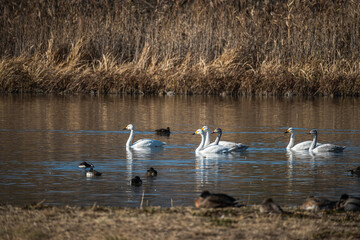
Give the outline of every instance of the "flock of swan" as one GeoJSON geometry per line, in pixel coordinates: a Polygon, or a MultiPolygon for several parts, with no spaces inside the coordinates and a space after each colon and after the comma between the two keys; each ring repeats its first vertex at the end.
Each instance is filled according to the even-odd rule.
{"type": "MultiPolygon", "coordinates": [[[[192,135],[201,135],[201,140],[200,144],[195,151],[198,154],[225,154],[233,152],[241,152],[246,151],[249,146],[242,143],[231,142],[227,141],[221,141],[222,131],[219,127],[212,132],[208,126],[205,126],[197,130],[192,135]],[[216,132],[217,136],[215,141],[211,143],[209,135],[216,132]]],[[[338,202],[334,202],[320,198],[308,197],[301,208],[307,210],[337,209],[348,211],[360,211],[360,199],[348,196],[347,194],[343,194],[338,202]]],[[[307,133],[313,135],[313,140],[295,144],[295,128],[289,128],[284,133],[290,133],[290,141],[286,148],[288,151],[308,151],[313,153],[330,152],[342,152],[346,147],[331,144],[323,144],[317,142],[317,130],[314,129],[307,133]]],[[[200,208],[213,208],[236,207],[245,206],[239,203],[236,199],[225,194],[219,193],[211,193],[208,191],[203,191],[200,196],[195,201],[195,207],[200,208]]],[[[130,130],[130,135],[126,143],[126,149],[129,150],[133,149],[138,150],[152,148],[163,147],[166,143],[157,140],[149,139],[141,139],[133,143],[135,127],[130,123],[124,130],[130,130]]],[[[285,212],[270,198],[266,198],[261,204],[259,210],[263,213],[281,213],[285,212]]],[[[90,168],[86,173],[87,177],[99,176],[102,174],[92,169],[95,165],[82,162],[78,166],[83,169],[90,168]]],[[[142,186],[142,181],[139,176],[135,176],[131,181],[131,186],[142,186]]],[[[157,176],[157,171],[151,167],[146,174],[147,177],[153,177],[157,176]]],[[[156,130],[156,132],[169,136],[170,132],[170,128],[156,130]]],[[[360,166],[351,172],[360,175],[360,166]]]]}
{"type": "Polygon", "coordinates": [[[313,136],[313,140],[311,141],[306,141],[299,143],[295,145],[295,131],[293,128],[289,128],[285,133],[289,133],[291,134],[289,143],[286,148],[287,150],[296,151],[308,151],[314,153],[334,152],[337,153],[342,152],[345,148],[344,146],[340,146],[332,144],[326,144],[318,143],[317,141],[317,137],[318,135],[317,130],[313,129],[307,134],[312,134],[313,136]]]}
{"type": "MultiPolygon", "coordinates": [[[[213,131],[210,130],[208,126],[203,126],[202,128],[195,131],[192,135],[201,135],[201,140],[200,145],[196,148],[195,152],[198,154],[224,154],[234,152],[244,152],[249,146],[242,143],[231,142],[227,141],[220,141],[222,134],[222,130],[219,128],[217,128],[213,131]],[[210,143],[210,134],[217,133],[217,139],[212,143],[210,143]]],[[[284,133],[290,133],[290,139],[289,143],[286,148],[287,150],[296,151],[308,151],[312,153],[337,152],[336,153],[342,152],[345,148],[345,147],[332,144],[326,144],[318,143],[317,140],[318,135],[317,130],[313,129],[308,133],[313,135],[313,141],[306,141],[299,143],[295,145],[295,129],[291,127],[284,133]]],[[[157,140],[149,139],[141,139],[132,144],[135,129],[133,124],[129,124],[124,130],[130,130],[130,135],[126,143],[126,150],[134,149],[135,150],[139,149],[161,147],[165,145],[166,143],[157,140]]],[[[166,130],[169,131],[169,128],[166,130]]]]}

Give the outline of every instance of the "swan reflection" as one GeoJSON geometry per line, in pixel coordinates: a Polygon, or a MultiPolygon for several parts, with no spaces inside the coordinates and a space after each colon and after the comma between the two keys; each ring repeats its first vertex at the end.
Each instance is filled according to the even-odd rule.
{"type": "Polygon", "coordinates": [[[126,178],[128,182],[130,182],[132,178],[133,164],[133,155],[132,151],[128,150],[126,152],[127,163],[126,161],[126,178]]]}
{"type": "Polygon", "coordinates": [[[127,150],[127,152],[131,152],[134,158],[139,159],[147,159],[153,155],[155,155],[163,151],[163,148],[145,148],[141,149],[135,149],[127,150]]]}
{"type": "Polygon", "coordinates": [[[204,185],[209,184],[210,180],[214,181],[217,180],[219,172],[218,159],[215,155],[214,157],[205,156],[198,154],[197,153],[195,161],[196,177],[196,189],[200,191],[204,185]]]}

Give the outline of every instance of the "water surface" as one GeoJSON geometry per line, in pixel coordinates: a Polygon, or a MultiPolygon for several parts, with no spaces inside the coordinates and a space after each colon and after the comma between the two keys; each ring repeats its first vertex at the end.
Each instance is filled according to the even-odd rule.
{"type": "Polygon", "coordinates": [[[21,205],[44,200],[46,204],[61,205],[91,205],[95,202],[100,205],[139,207],[144,194],[144,205],[159,206],[193,206],[193,200],[204,190],[227,193],[247,204],[257,204],[270,195],[281,205],[293,206],[300,204],[308,195],[323,196],[335,200],[343,193],[356,194],[360,192],[360,178],[349,175],[345,170],[359,166],[360,118],[360,98],[302,98],[175,96],[52,96],[0,95],[0,202],[21,205]],[[212,129],[219,127],[224,131],[223,140],[241,142],[250,146],[246,153],[240,153],[207,157],[197,156],[194,151],[200,142],[200,136],[191,134],[206,124],[212,129]],[[304,133],[315,127],[319,133],[319,141],[323,143],[335,143],[347,147],[344,153],[323,155],[295,154],[288,153],[285,149],[290,137],[283,133],[289,126],[297,129],[296,142],[308,140],[312,137],[304,133]],[[129,123],[135,124],[136,132],[135,139],[150,138],[166,142],[167,146],[156,151],[126,151],[125,144],[130,132],[123,130],[129,123]],[[94,163],[96,170],[104,173],[101,177],[89,178],[76,166],[83,161],[94,163]],[[159,136],[154,133],[155,129],[168,126],[172,132],[169,137],[159,136]],[[151,166],[158,170],[158,177],[150,179],[145,176],[146,170],[151,166]],[[143,187],[130,186],[130,178],[140,176],[143,180],[143,187]]]}

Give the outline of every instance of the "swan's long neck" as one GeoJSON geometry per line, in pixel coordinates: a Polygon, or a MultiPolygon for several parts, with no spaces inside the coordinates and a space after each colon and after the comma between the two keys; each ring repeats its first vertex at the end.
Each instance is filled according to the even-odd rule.
{"type": "Polygon", "coordinates": [[[210,135],[208,131],[206,133],[205,142],[204,146],[208,146],[210,143],[210,135]]]}
{"type": "Polygon", "coordinates": [[[310,146],[309,151],[312,151],[315,147],[317,143],[317,134],[314,134],[313,140],[310,146]]]}
{"type": "Polygon", "coordinates": [[[287,145],[286,149],[290,149],[294,146],[295,140],[295,134],[293,133],[291,133],[290,138],[289,144],[287,145]]]}
{"type": "Polygon", "coordinates": [[[219,132],[215,141],[214,144],[217,145],[219,144],[222,134],[223,133],[219,132]]]}
{"type": "Polygon", "coordinates": [[[134,136],[134,130],[131,130],[130,135],[126,143],[126,148],[129,149],[130,149],[131,145],[132,145],[132,141],[134,136]]]}
{"type": "Polygon", "coordinates": [[[196,148],[196,152],[199,152],[204,146],[204,142],[205,138],[204,140],[204,134],[203,133],[199,135],[201,135],[201,142],[197,149],[196,148]]]}

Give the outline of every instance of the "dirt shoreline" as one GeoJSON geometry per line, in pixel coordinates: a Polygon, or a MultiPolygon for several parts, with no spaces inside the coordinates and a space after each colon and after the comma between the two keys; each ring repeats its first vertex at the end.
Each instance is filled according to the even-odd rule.
{"type": "Polygon", "coordinates": [[[360,239],[360,233],[358,227],[360,212],[339,212],[331,211],[307,212],[297,209],[287,209],[287,213],[277,215],[261,214],[256,206],[250,206],[238,208],[212,209],[198,209],[190,207],[178,207],[172,208],[150,207],[142,209],[110,207],[102,206],[83,207],[65,206],[46,206],[40,204],[23,207],[4,205],[0,206],[0,222],[2,226],[0,230],[1,239],[360,239]]]}

